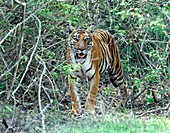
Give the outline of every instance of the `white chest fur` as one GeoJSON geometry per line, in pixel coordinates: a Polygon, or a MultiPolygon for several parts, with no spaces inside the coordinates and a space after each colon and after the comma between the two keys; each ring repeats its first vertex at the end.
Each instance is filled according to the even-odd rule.
{"type": "Polygon", "coordinates": [[[81,65],[81,69],[75,72],[74,73],[75,77],[76,75],[84,79],[87,78],[89,78],[93,76],[95,72],[95,70],[92,65],[91,55],[91,51],[92,50],[88,51],[86,59],[75,59],[74,53],[72,52],[70,52],[71,62],[71,63],[75,65],[75,64],[79,64],[81,65]],[[83,65],[82,63],[83,61],[83,65]]]}

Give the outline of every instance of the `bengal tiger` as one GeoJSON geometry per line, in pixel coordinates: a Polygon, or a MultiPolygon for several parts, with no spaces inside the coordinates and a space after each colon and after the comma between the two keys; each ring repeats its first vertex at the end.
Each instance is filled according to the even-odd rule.
{"type": "Polygon", "coordinates": [[[94,113],[95,113],[95,103],[98,92],[99,87],[100,75],[106,70],[108,70],[110,80],[115,87],[119,87],[120,91],[120,95],[122,98],[122,103],[124,104],[127,98],[127,91],[124,84],[124,77],[120,59],[119,49],[115,42],[115,41],[111,34],[107,31],[101,29],[96,31],[92,34],[89,30],[83,29],[74,29],[70,31],[68,42],[68,48],[66,57],[69,63],[74,65],[79,64],[81,65],[81,68],[72,73],[73,74],[68,75],[68,82],[70,90],[70,94],[72,103],[72,113],[77,114],[80,112],[81,108],[81,102],[79,96],[79,91],[82,85],[81,80],[88,80],[89,86],[89,91],[86,102],[85,107],[89,112],[94,113]],[[71,78],[72,79],[76,79],[77,78],[81,79],[76,82],[72,82],[71,78]]]}

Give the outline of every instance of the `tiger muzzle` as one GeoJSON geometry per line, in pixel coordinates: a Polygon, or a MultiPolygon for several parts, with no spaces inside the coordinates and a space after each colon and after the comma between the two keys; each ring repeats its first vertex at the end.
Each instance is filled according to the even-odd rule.
{"type": "Polygon", "coordinates": [[[75,48],[72,44],[71,49],[74,51],[76,59],[85,59],[87,56],[88,51],[91,50],[92,46],[90,43],[90,46],[89,44],[87,48],[83,47],[85,48],[75,48]]]}
{"type": "Polygon", "coordinates": [[[78,49],[78,51],[76,53],[76,58],[79,59],[85,59],[87,55],[87,53],[85,49],[78,49]]]}

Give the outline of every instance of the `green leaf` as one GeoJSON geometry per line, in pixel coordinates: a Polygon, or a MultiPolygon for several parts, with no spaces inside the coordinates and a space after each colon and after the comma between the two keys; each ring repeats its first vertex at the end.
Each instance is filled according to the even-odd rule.
{"type": "Polygon", "coordinates": [[[6,85],[5,86],[5,82],[1,82],[3,83],[0,83],[0,89],[4,89],[6,85]]]}
{"type": "Polygon", "coordinates": [[[147,100],[148,105],[149,104],[153,104],[154,103],[154,99],[152,95],[153,94],[148,94],[147,96],[146,94],[147,100]]]}
{"type": "Polygon", "coordinates": [[[12,108],[9,106],[5,106],[6,109],[12,113],[14,112],[12,108]]]}
{"type": "Polygon", "coordinates": [[[54,72],[53,72],[52,76],[55,81],[58,77],[58,73],[54,72]]]}

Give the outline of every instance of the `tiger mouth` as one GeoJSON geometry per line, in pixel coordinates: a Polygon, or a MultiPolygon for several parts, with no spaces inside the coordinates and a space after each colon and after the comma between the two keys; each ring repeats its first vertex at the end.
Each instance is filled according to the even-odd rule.
{"type": "Polygon", "coordinates": [[[77,53],[76,55],[77,59],[85,59],[87,55],[83,53],[78,53],[80,54],[77,53]]]}

